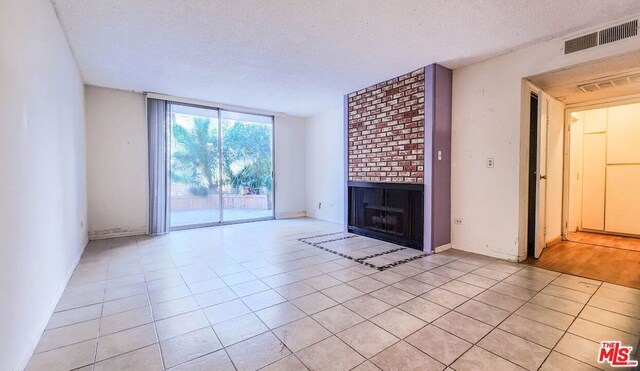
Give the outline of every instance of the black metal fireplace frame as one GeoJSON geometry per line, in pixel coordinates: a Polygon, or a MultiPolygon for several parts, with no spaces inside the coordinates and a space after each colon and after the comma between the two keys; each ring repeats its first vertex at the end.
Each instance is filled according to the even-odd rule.
{"type": "MultiPolygon", "coordinates": [[[[423,237],[419,240],[412,240],[405,237],[396,236],[390,233],[376,231],[366,228],[359,227],[352,224],[354,202],[352,194],[354,188],[370,188],[392,190],[396,190],[417,191],[422,193],[421,199],[424,200],[424,184],[400,183],[387,183],[365,182],[359,182],[349,181],[347,185],[348,187],[348,231],[354,233],[365,236],[408,247],[415,249],[422,250],[424,245],[423,237]]],[[[413,205],[409,203],[410,208],[415,206],[422,210],[420,217],[419,224],[421,227],[421,231],[420,235],[423,235],[424,221],[424,204],[420,205],[413,205]]],[[[411,228],[410,224],[408,227],[411,228]]]]}

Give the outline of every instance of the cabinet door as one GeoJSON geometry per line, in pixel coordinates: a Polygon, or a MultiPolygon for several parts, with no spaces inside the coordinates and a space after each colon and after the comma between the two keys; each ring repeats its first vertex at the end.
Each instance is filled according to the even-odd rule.
{"type": "Polygon", "coordinates": [[[607,164],[640,164],[640,104],[632,104],[628,105],[618,106],[609,108],[607,136],[608,143],[607,150],[607,164]]]}
{"type": "Polygon", "coordinates": [[[606,133],[584,134],[583,178],[583,189],[582,228],[593,230],[604,230],[605,200],[606,148],[606,133]]]}
{"type": "Polygon", "coordinates": [[[598,133],[607,131],[607,108],[599,108],[601,109],[596,109],[584,111],[584,133],[598,133]]]}
{"type": "Polygon", "coordinates": [[[607,167],[606,212],[606,231],[611,232],[640,235],[640,164],[632,165],[611,165],[607,167]]]}

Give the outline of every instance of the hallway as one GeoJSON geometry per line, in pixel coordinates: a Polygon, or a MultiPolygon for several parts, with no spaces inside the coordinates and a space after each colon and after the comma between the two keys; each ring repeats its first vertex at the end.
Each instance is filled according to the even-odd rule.
{"type": "Polygon", "coordinates": [[[538,268],[551,270],[603,281],[640,289],[640,251],[636,251],[619,248],[601,246],[584,242],[560,241],[546,248],[539,259],[528,259],[524,264],[529,264],[538,268]]]}

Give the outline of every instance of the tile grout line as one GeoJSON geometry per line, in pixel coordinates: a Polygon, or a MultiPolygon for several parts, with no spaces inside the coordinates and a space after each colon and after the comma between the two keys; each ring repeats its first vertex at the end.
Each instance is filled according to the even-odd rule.
{"type": "MultiPolygon", "coordinates": [[[[160,339],[158,333],[156,322],[157,322],[154,315],[153,308],[150,297],[149,293],[149,289],[146,277],[144,277],[144,268],[142,263],[140,263],[143,273],[145,288],[145,292],[147,299],[148,306],[151,313],[151,318],[153,322],[154,333],[157,341],[158,342],[152,345],[156,344],[160,355],[160,360],[163,370],[166,370],[160,339]]],[[[138,259],[142,260],[142,256],[140,254],[140,247],[136,238],[136,251],[138,255],[138,259]]]]}
{"type": "MultiPolygon", "coordinates": [[[[483,290],[471,297],[466,297],[465,301],[452,309],[448,308],[446,313],[431,321],[426,324],[410,334],[402,338],[398,337],[394,335],[398,341],[394,342],[395,345],[400,341],[404,341],[404,339],[427,326],[433,323],[442,317],[450,313],[465,303],[471,300],[475,300],[477,296],[481,295],[487,291],[491,291],[496,293],[510,297],[514,297],[513,296],[496,291],[491,289],[500,283],[510,284],[503,281],[517,274],[527,268],[521,268],[517,271],[508,275],[508,276],[500,280],[497,280],[496,283],[489,287],[483,287],[479,286],[459,280],[463,276],[470,274],[495,262],[495,261],[489,262],[479,266],[475,264],[471,264],[477,267],[472,271],[467,272],[465,271],[460,271],[464,274],[455,278],[453,278],[442,276],[446,278],[451,280],[443,285],[436,286],[433,288],[440,288],[445,291],[453,293],[457,295],[461,295],[444,287],[442,287],[451,282],[455,281],[460,282],[465,284],[472,285],[483,290]]],[[[326,260],[320,263],[315,263],[308,265],[302,266],[301,268],[289,269],[283,272],[263,277],[259,277],[255,276],[255,280],[260,282],[266,285],[267,289],[250,294],[249,295],[239,296],[227,282],[223,280],[224,284],[225,284],[224,288],[231,290],[236,296],[236,298],[231,300],[236,300],[238,299],[246,305],[242,297],[244,297],[256,294],[267,291],[273,291],[279,294],[279,293],[276,289],[287,285],[300,282],[300,283],[304,283],[305,280],[312,278],[317,276],[318,277],[326,275],[335,278],[330,274],[335,271],[319,269],[323,272],[318,275],[306,278],[300,279],[296,276],[295,277],[297,280],[291,283],[275,287],[267,284],[263,281],[264,278],[273,276],[284,273],[289,273],[296,270],[302,269],[306,267],[317,266],[333,262],[337,259],[327,259],[323,255],[319,254],[313,254],[308,256],[304,256],[298,255],[300,257],[290,260],[291,262],[317,256],[320,257],[325,258],[326,260]]],[[[195,298],[196,294],[194,294],[191,288],[188,283],[186,283],[184,275],[180,268],[189,266],[194,263],[186,263],[179,266],[175,262],[173,255],[167,253],[166,257],[171,260],[172,264],[172,268],[166,268],[169,269],[175,269],[181,277],[183,283],[191,294],[189,297],[195,298]]],[[[528,299],[521,305],[516,309],[510,313],[508,317],[501,321],[498,325],[494,326],[489,324],[492,328],[489,333],[496,329],[505,321],[509,318],[514,315],[517,310],[528,303],[536,296],[541,293],[546,288],[554,283],[561,275],[558,275],[551,281],[545,285],[542,289],[535,291],[535,295],[528,299]]],[[[143,275],[145,286],[146,292],[145,290],[145,295],[147,295],[147,305],[149,305],[151,312],[154,325],[155,334],[158,341],[158,347],[160,346],[160,342],[158,336],[156,324],[156,321],[153,315],[153,306],[150,301],[149,290],[148,283],[154,281],[163,279],[165,278],[159,278],[155,280],[147,280],[145,272],[143,267],[143,273],[140,273],[143,275]]],[[[98,342],[99,340],[102,329],[102,320],[104,312],[104,306],[105,302],[104,299],[104,295],[106,295],[106,291],[108,286],[109,278],[106,279],[102,280],[90,281],[82,284],[89,284],[95,282],[105,281],[105,286],[103,290],[103,301],[99,304],[101,304],[100,313],[100,319],[99,317],[100,322],[98,332],[98,342]]],[[[420,273],[409,276],[407,276],[404,274],[399,274],[404,277],[400,281],[410,279],[425,272],[428,272],[437,268],[465,259],[465,256],[458,256],[454,259],[444,264],[438,263],[437,267],[433,267],[427,270],[425,270],[420,273]]],[[[590,294],[589,299],[582,307],[580,311],[572,320],[571,324],[573,324],[582,312],[588,305],[591,300],[602,286],[602,282],[600,282],[595,292],[590,294]]],[[[236,263],[234,264],[238,264],[243,267],[243,271],[253,274],[251,269],[248,269],[244,264],[251,260],[244,260],[241,262],[230,256],[228,257],[236,263]]],[[[136,239],[136,249],[138,256],[139,264],[142,268],[145,264],[141,263],[146,259],[141,255],[139,243],[136,239]]],[[[407,292],[403,290],[403,289],[393,286],[396,283],[389,283],[380,281],[384,286],[383,288],[393,287],[403,292],[407,292]]],[[[266,333],[269,332],[273,334],[273,329],[271,329],[267,325],[267,331],[240,341],[241,342],[266,333]]],[[[270,264],[266,266],[280,266],[278,265],[287,262],[275,262],[272,260],[264,260],[270,264]]],[[[107,266],[110,267],[112,262],[111,260],[113,256],[112,254],[114,248],[112,244],[109,248],[110,253],[109,257],[109,261],[107,266]]],[[[295,253],[304,251],[299,249],[296,251],[290,251],[277,255],[273,255],[271,256],[287,255],[291,253],[295,254],[295,253]]],[[[221,279],[221,276],[218,275],[211,266],[208,258],[206,265],[212,270],[217,278],[221,279]]],[[[354,281],[353,279],[347,281],[343,281],[340,279],[337,280],[341,282],[338,285],[344,284],[350,287],[349,282],[354,281]]],[[[371,322],[371,318],[365,318],[363,321],[372,323],[375,327],[381,328],[375,322],[371,322]]],[[[265,324],[261,317],[256,315],[257,311],[250,309],[252,314],[258,317],[262,324],[265,324]]],[[[170,302],[170,301],[182,299],[182,297],[176,298],[162,301],[155,304],[170,302]]],[[[123,355],[141,349],[139,348],[134,350],[130,351],[108,358],[109,359],[123,355]]],[[[327,310],[333,308],[339,305],[342,306],[344,305],[344,302],[337,302],[337,304],[323,310],[327,310]]],[[[372,279],[378,281],[377,279],[369,277],[370,276],[376,273],[368,273],[363,275],[360,278],[368,277],[372,279]]],[[[71,310],[89,306],[96,304],[88,304],[84,305],[74,308],[69,308],[66,310],[71,310]]],[[[93,367],[95,365],[95,361],[97,356],[97,350],[98,346],[96,344],[96,349],[94,352],[94,362],[91,366],[93,367]]],[[[201,249],[194,249],[190,247],[189,248],[193,253],[197,254],[203,250],[201,249]]],[[[388,309],[381,313],[384,313],[390,311],[395,308],[399,309],[397,305],[393,305],[388,309]]],[[[272,364],[280,361],[289,356],[279,358],[277,361],[275,361],[269,364],[261,367],[267,367],[272,364]]],[[[317,322],[312,316],[312,315],[305,312],[305,316],[303,318],[309,317],[317,323],[317,322]]],[[[226,346],[222,346],[222,348],[225,352],[227,356],[233,365],[233,362],[226,351],[226,346]]],[[[113,301],[117,300],[126,299],[137,295],[130,295],[122,298],[113,299],[113,301]]],[[[542,364],[543,364],[549,356],[557,344],[557,342],[545,358],[542,364]]],[[[343,267],[337,270],[350,269],[354,267],[350,265],[348,266],[341,266],[343,267]]],[[[331,335],[328,337],[335,336],[343,343],[345,343],[334,333],[330,331],[329,332],[331,335]]],[[[285,298],[284,303],[290,303],[295,306],[290,299],[285,298]]],[[[323,290],[319,290],[313,287],[314,291],[313,293],[322,293],[323,290]]],[[[216,351],[197,357],[193,359],[197,359],[213,353],[218,352],[216,351]]],[[[181,313],[174,315],[162,319],[168,319],[185,313],[181,313]]],[[[197,301],[196,302],[199,309],[195,309],[196,310],[202,311],[203,309],[197,301]]],[[[272,307],[281,303],[273,304],[261,309],[260,310],[272,307]]],[[[424,293],[420,295],[416,295],[410,292],[407,293],[411,294],[414,297],[421,297],[424,293]]],[[[533,278],[526,277],[522,276],[519,276],[525,279],[536,280],[533,278]]],[[[200,282],[208,280],[206,278],[204,279],[193,281],[196,282],[200,282]]],[[[352,350],[359,354],[357,351],[347,344],[346,345],[352,350]]],[[[370,295],[371,293],[364,292],[363,295],[359,295],[358,297],[365,295],[370,295]]],[[[563,299],[557,295],[547,294],[554,297],[563,299]]],[[[120,278],[132,277],[135,275],[127,275],[120,278]]],[[[317,244],[327,243],[331,241],[322,241],[317,244]]],[[[277,249],[275,249],[260,250],[263,251],[273,251],[277,249]]],[[[563,336],[568,333],[568,328],[564,331],[563,336]]],[[[543,308],[554,311],[556,310],[549,308],[543,306],[543,308]]],[[[153,272],[163,270],[162,268],[158,270],[152,270],[149,272],[153,272]]],[[[371,358],[364,357],[366,361],[362,362],[365,363],[371,358]]],[[[269,255],[258,254],[261,256],[265,256],[266,259],[269,255]]],[[[210,290],[203,292],[205,293],[217,290],[215,289],[214,290],[210,290]]],[[[461,315],[466,316],[465,314],[459,312],[455,312],[461,315]]],[[[482,302],[482,303],[493,307],[493,305],[482,302]]],[[[407,313],[410,317],[416,317],[411,314],[407,313]]],[[[60,328],[72,325],[74,324],[69,324],[71,325],[60,326],[60,328]]],[[[218,334],[214,332],[219,342],[218,334]]],[[[308,346],[312,346],[318,343],[316,342],[308,346]]],[[[608,312],[610,311],[606,309],[599,308],[608,312]]],[[[209,322],[209,327],[214,327],[209,322]]],[[[563,286],[559,286],[567,289],[571,289],[563,286]]],[[[157,291],[164,290],[164,288],[156,290],[157,291]]],[[[229,346],[234,345],[240,343],[237,342],[229,346]]],[[[495,355],[503,359],[503,356],[495,355]]],[[[107,278],[108,276],[109,269],[107,269],[107,278]]],[[[291,352],[293,356],[296,356],[295,353],[291,352]]],[[[163,366],[164,368],[164,359],[162,359],[163,366]]],[[[84,321],[78,323],[90,321],[92,320],[88,320],[84,321]]],[[[474,345],[482,340],[481,338],[478,342],[474,343],[474,345]]],[[[389,348],[387,347],[381,351],[381,352],[389,348]]],[[[192,361],[190,360],[182,363],[181,364],[192,361]]],[[[522,287],[515,285],[513,285],[518,288],[522,287]]],[[[441,329],[442,330],[449,333],[447,330],[441,329]]],[[[291,242],[295,241],[292,237],[291,242]]],[[[319,325],[324,328],[326,328],[321,324],[319,325]]],[[[433,326],[441,328],[434,324],[433,326]]],[[[521,338],[527,341],[531,341],[523,338],[521,338]]],[[[185,242],[185,244],[190,243],[192,242],[185,242]]],[[[612,313],[619,314],[616,312],[610,312],[612,313]]],[[[409,344],[414,348],[416,348],[413,345],[409,344]]],[[[298,236],[301,234],[293,234],[298,236]]],[[[422,270],[425,268],[420,268],[418,269],[422,270]]],[[[439,276],[439,274],[431,272],[435,274],[439,276]]],[[[610,326],[603,325],[602,326],[608,327],[610,326]]],[[[516,336],[521,337],[517,335],[513,334],[512,335],[516,336]]],[[[318,342],[325,340],[326,338],[319,341],[318,342]]],[[[127,286],[126,284],[121,287],[127,286]]],[[[112,315],[118,314],[117,312],[112,315]]],[[[573,274],[568,276],[574,276],[573,274]]],[[[251,282],[251,280],[245,282],[251,282]]],[[[425,353],[423,352],[418,349],[420,352],[425,353]]],[[[465,352],[461,356],[467,353],[465,352]]],[[[118,312],[121,313],[126,313],[124,312],[118,312]]],[[[137,325],[133,328],[138,327],[137,325]]],[[[162,351],[160,348],[161,353],[162,355],[162,351]]],[[[254,269],[259,269],[258,267],[254,269]]],[[[574,277],[579,277],[578,275],[574,277]]],[[[173,285],[169,287],[174,287],[173,285]]],[[[329,287],[334,287],[333,285],[329,287]]],[[[461,296],[466,296],[465,294],[461,296]]],[[[218,305],[217,303],[213,305],[218,305]]],[[[558,313],[563,313],[562,311],[558,313]]],[[[291,323],[296,321],[291,321],[291,323]]],[[[349,330],[347,329],[341,331],[349,330]]],[[[458,335],[452,334],[454,336],[458,335]]],[[[490,350],[489,352],[493,354],[490,350]]],[[[196,331],[201,330],[197,329],[196,331]]],[[[401,249],[395,250],[397,251],[401,249]]],[[[626,315],[620,314],[624,316],[626,315]]],[[[359,324],[353,325],[355,326],[359,324]]],[[[352,326],[348,328],[352,328],[352,326]]],[[[387,330],[381,329],[385,331],[387,330]]],[[[579,335],[575,335],[579,337],[579,335]]],[[[487,349],[481,348],[485,350],[487,349]]],[[[312,293],[308,294],[311,295],[312,293]]],[[[125,331],[126,330],[120,330],[125,331]]]]}
{"type": "MultiPolygon", "coordinates": [[[[519,366],[515,363],[503,357],[477,345],[483,339],[496,329],[504,320],[497,325],[488,324],[480,320],[467,316],[463,313],[458,312],[454,310],[463,305],[483,293],[490,290],[490,288],[488,288],[466,300],[452,309],[446,308],[450,310],[449,311],[428,323],[447,333],[457,338],[467,342],[471,344],[471,347],[465,351],[453,360],[450,364],[446,365],[447,367],[451,367],[455,362],[461,358],[471,350],[475,345],[486,351],[512,364],[519,366]],[[433,323],[451,312],[455,312],[478,321],[486,324],[493,327],[491,330],[475,343],[471,343],[470,341],[461,338],[445,329],[443,329],[433,323]]],[[[511,274],[490,287],[492,287],[520,271],[525,268],[521,268],[521,269],[511,274]]],[[[483,268],[493,263],[493,262],[481,266],[474,270],[474,271],[478,269],[483,268]]],[[[463,258],[459,258],[451,262],[458,261],[463,258]]],[[[495,308],[503,310],[502,308],[494,307],[495,308]]],[[[452,279],[449,282],[456,280],[457,279],[452,279]]],[[[466,274],[474,272],[473,271],[466,273],[466,274]]],[[[438,286],[439,288],[445,284],[438,286]]],[[[442,289],[448,291],[450,290],[442,289]]],[[[482,303],[488,305],[490,304],[482,303]]],[[[444,264],[446,265],[450,263],[444,264]]]]}
{"type": "MultiPolygon", "coordinates": [[[[515,334],[511,334],[510,332],[506,331],[505,332],[518,337],[526,341],[528,341],[543,347],[550,350],[549,352],[539,367],[540,368],[548,358],[550,354],[554,351],[557,345],[566,334],[573,323],[577,318],[584,308],[588,305],[585,303],[580,311],[576,316],[571,316],[575,318],[573,318],[572,323],[568,326],[566,330],[563,331],[563,335],[558,340],[555,344],[553,348],[547,348],[541,345],[531,341],[523,338],[515,334]]],[[[563,275],[561,273],[553,279],[553,280],[546,284],[543,288],[538,291],[536,291],[536,295],[533,296],[511,313],[508,317],[503,320],[481,339],[478,342],[478,343],[496,329],[499,329],[499,326],[510,317],[515,314],[517,310],[518,310],[528,303],[535,305],[538,305],[534,303],[530,303],[531,298],[532,299],[543,290],[550,285],[557,279],[563,275]]],[[[525,269],[528,269],[525,267],[515,272],[509,276],[498,282],[504,282],[508,278],[515,275],[525,269]]],[[[480,347],[483,349],[501,358],[506,360],[505,358],[487,349],[480,347]]],[[[567,313],[556,311],[553,309],[542,306],[541,307],[560,313],[567,314],[567,313]]],[[[560,353],[582,363],[585,363],[565,354],[560,353]]],[[[529,319],[542,324],[547,325],[534,319],[529,319]]],[[[530,280],[537,281],[537,280],[529,278],[523,277],[530,280]]],[[[602,282],[601,281],[598,285],[599,288],[601,286],[602,282]]],[[[595,290],[594,292],[590,297],[590,298],[595,294],[595,290]]],[[[508,361],[515,364],[514,362],[507,360],[508,361]]],[[[519,287],[521,286],[513,285],[519,287]]],[[[518,276],[521,277],[523,276],[518,276]]],[[[486,289],[489,290],[491,289],[486,289]]],[[[505,295],[508,296],[510,295],[505,295]]],[[[486,304],[489,305],[491,304],[486,304]]],[[[500,309],[502,308],[497,308],[500,309]]]]}
{"type": "MultiPolygon", "coordinates": [[[[478,345],[477,344],[483,340],[487,336],[501,325],[505,321],[514,314],[519,309],[530,301],[533,297],[533,296],[526,301],[513,311],[506,318],[496,325],[490,324],[486,324],[493,327],[491,330],[475,343],[471,343],[472,347],[468,349],[468,350],[464,352],[453,361],[450,363],[452,364],[456,362],[460,358],[475,346],[478,346],[484,350],[489,352],[500,358],[505,360],[515,365],[515,363],[493,352],[478,345]]],[[[457,338],[459,338],[458,336],[446,330],[441,328],[433,323],[453,311],[459,314],[467,316],[463,313],[458,312],[454,310],[463,305],[469,301],[472,300],[483,293],[487,291],[492,291],[491,289],[493,287],[499,283],[503,282],[508,278],[515,275],[528,267],[523,267],[518,270],[512,273],[508,276],[501,280],[500,280],[495,284],[470,298],[468,298],[462,303],[456,306],[455,308],[451,309],[446,313],[437,318],[430,322],[430,324],[448,333],[457,338]]],[[[547,284],[540,290],[536,291],[536,295],[558,278],[561,275],[559,275],[547,284]]],[[[466,273],[464,274],[468,274],[473,272],[479,269],[484,268],[493,263],[489,263],[475,269],[475,270],[466,273]]],[[[505,310],[483,302],[479,302],[501,310],[505,310]]],[[[509,333],[512,335],[522,339],[526,341],[530,341],[531,340],[524,339],[517,335],[509,333]]],[[[493,291],[493,292],[510,297],[512,296],[504,294],[494,291],[493,291]]],[[[517,277],[522,277],[526,279],[537,281],[537,280],[521,276],[517,277]]],[[[459,258],[453,261],[458,261],[463,258],[459,258]]],[[[448,282],[458,280],[455,278],[448,282]]],[[[551,348],[549,354],[554,350],[551,348]]],[[[437,287],[441,287],[446,284],[444,284],[437,287]]],[[[452,292],[448,290],[442,289],[450,292],[452,292]]],[[[544,364],[544,360],[541,364],[544,364]]],[[[476,320],[475,318],[469,317],[476,320]]],[[[478,320],[483,323],[485,322],[478,320]]],[[[512,285],[518,287],[520,286],[512,285]]],[[[466,339],[461,339],[467,341],[466,339]]],[[[446,265],[450,263],[444,264],[446,265]]]]}
{"type": "MultiPolygon", "coordinates": [[[[197,311],[201,311],[206,320],[207,320],[208,326],[211,330],[216,338],[221,347],[222,348],[205,354],[190,360],[177,364],[172,367],[175,367],[192,361],[195,359],[201,358],[222,350],[225,354],[227,358],[231,363],[233,367],[237,370],[237,368],[235,364],[229,355],[225,347],[220,339],[218,335],[213,328],[213,326],[208,319],[196,299],[192,289],[186,281],[183,275],[175,264],[175,261],[170,257],[183,282],[189,291],[196,302],[198,309],[193,311],[179,314],[165,318],[172,318],[180,315],[197,311]]],[[[231,289],[223,279],[207,264],[207,265],[216,276],[217,278],[221,279],[224,284],[226,288],[231,289]]],[[[199,331],[208,327],[203,327],[193,331],[173,337],[171,339],[191,333],[197,331],[199,331]]],[[[160,347],[161,357],[163,360],[163,369],[166,369],[164,362],[164,358],[161,345],[160,347]]],[[[210,291],[217,290],[215,289],[210,291]]],[[[155,326],[155,320],[154,323],[155,326]]],[[[160,346],[160,340],[159,343],[160,346]]]]}
{"type": "MultiPolygon", "coordinates": [[[[602,285],[602,282],[600,282],[597,289],[590,296],[589,300],[583,305],[581,309],[571,322],[571,324],[564,331],[562,335],[555,344],[551,351],[545,358],[545,359],[541,365],[545,363],[548,358],[555,349],[560,342],[566,335],[571,327],[579,317],[583,310],[587,307],[588,303],[602,285]]],[[[558,353],[585,364],[587,364],[569,355],[556,351],[558,353]]],[[[577,336],[582,338],[581,336],[570,333],[572,335],[577,336]]],[[[545,288],[551,284],[550,282],[545,288]]]]}
{"type": "Polygon", "coordinates": [[[105,287],[103,291],[103,300],[102,300],[100,313],[99,322],[98,332],[96,340],[96,347],[94,353],[93,362],[91,365],[91,369],[93,370],[96,363],[98,350],[100,342],[100,337],[102,326],[102,321],[104,310],[104,304],[106,296],[108,281],[108,276],[109,268],[111,264],[112,252],[112,246],[109,249],[109,260],[107,266],[107,280],[105,280],[105,287]]]}

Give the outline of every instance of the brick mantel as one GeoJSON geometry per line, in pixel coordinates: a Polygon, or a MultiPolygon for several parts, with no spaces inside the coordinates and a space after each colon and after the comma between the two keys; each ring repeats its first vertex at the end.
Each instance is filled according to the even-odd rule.
{"type": "Polygon", "coordinates": [[[348,181],[400,183],[424,183],[424,67],[414,71],[352,93],[348,95],[348,181]]]}

